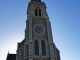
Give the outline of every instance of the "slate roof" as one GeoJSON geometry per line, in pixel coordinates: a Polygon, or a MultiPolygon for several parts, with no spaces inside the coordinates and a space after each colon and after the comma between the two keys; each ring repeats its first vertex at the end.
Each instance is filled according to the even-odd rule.
{"type": "Polygon", "coordinates": [[[8,53],[7,58],[6,60],[16,60],[16,54],[9,54],[8,53]]]}

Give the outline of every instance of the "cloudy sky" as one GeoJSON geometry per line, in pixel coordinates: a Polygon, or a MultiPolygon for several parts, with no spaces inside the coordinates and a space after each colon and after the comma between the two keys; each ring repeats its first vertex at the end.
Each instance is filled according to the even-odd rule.
{"type": "MultiPolygon", "coordinates": [[[[60,54],[61,60],[80,60],[80,0],[41,0],[46,3],[47,9],[47,10],[51,23],[53,35],[53,38],[54,42],[59,50],[60,50],[60,54]]],[[[9,53],[16,53],[17,45],[17,43],[22,41],[24,38],[24,31],[26,27],[26,23],[27,15],[26,15],[28,3],[31,0],[0,0],[0,60],[6,60],[7,54],[9,50],[9,53]]]]}

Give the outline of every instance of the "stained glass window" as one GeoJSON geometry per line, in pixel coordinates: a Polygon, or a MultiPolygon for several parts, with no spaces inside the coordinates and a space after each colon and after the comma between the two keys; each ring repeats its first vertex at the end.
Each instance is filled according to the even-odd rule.
{"type": "Polygon", "coordinates": [[[39,55],[39,51],[38,42],[39,41],[35,40],[35,55],[39,55]]]}
{"type": "Polygon", "coordinates": [[[46,55],[45,43],[46,42],[42,40],[41,42],[42,50],[42,55],[46,55]]]}

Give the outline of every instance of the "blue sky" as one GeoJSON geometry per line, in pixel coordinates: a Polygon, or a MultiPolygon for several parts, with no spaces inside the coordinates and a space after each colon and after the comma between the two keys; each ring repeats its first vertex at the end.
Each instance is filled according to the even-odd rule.
{"type": "MultiPolygon", "coordinates": [[[[47,9],[47,10],[51,23],[53,35],[53,40],[57,47],[60,51],[60,54],[61,60],[80,60],[80,0],[41,0],[46,3],[47,9]]],[[[24,32],[24,31],[26,27],[26,23],[27,15],[26,15],[28,3],[31,0],[0,0],[0,60],[6,60],[7,54],[9,49],[10,54],[11,53],[16,53],[17,45],[17,43],[23,40],[25,35],[24,32]]]]}

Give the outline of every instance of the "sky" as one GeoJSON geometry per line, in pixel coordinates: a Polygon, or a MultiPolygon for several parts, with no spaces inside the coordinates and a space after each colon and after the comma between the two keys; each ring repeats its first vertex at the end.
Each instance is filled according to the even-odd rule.
{"type": "MultiPolygon", "coordinates": [[[[61,60],[80,60],[80,0],[41,0],[46,3],[47,8],[47,12],[49,16],[49,20],[51,21],[51,24],[53,36],[53,40],[57,48],[59,49],[60,53],[61,60]]],[[[0,0],[0,60],[6,60],[6,58],[9,50],[9,53],[14,53],[15,55],[17,47],[17,43],[22,41],[24,39],[25,33],[26,23],[27,17],[27,13],[26,15],[28,3],[30,0],[0,0]]]]}

